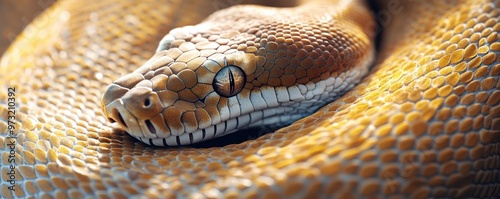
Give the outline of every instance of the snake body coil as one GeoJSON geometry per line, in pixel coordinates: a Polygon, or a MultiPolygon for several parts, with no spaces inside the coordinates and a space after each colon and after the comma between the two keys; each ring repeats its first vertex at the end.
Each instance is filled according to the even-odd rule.
{"type": "MultiPolygon", "coordinates": [[[[5,198],[19,197],[32,198],[177,198],[392,198],[452,198],[461,197],[490,198],[499,196],[500,156],[500,40],[500,0],[468,1],[417,1],[395,0],[378,2],[380,9],[370,13],[361,2],[340,1],[333,5],[320,1],[305,3],[289,0],[286,8],[266,8],[259,6],[238,6],[215,12],[229,6],[219,1],[146,1],[142,2],[109,0],[88,2],[60,0],[28,26],[3,56],[0,62],[0,108],[1,196],[5,198]],[[276,100],[286,107],[301,107],[283,98],[324,99],[314,92],[327,90],[327,82],[340,76],[339,85],[350,82],[349,76],[363,76],[372,55],[372,37],[381,33],[381,41],[373,66],[359,84],[315,112],[273,133],[237,144],[208,148],[171,148],[148,146],[188,144],[204,137],[212,137],[223,127],[251,125],[255,114],[264,114],[273,99],[263,88],[274,89],[276,100]],[[114,128],[108,117],[121,124],[123,128],[114,128]],[[262,21],[247,14],[249,8],[251,15],[268,17],[262,21]],[[138,141],[121,129],[125,129],[147,144],[138,141]],[[15,87],[15,97],[5,91],[15,87]],[[10,107],[8,99],[15,99],[16,104],[10,107]],[[325,89],[318,85],[325,81],[325,89]],[[356,74],[347,71],[362,71],[356,74]]],[[[272,122],[299,118],[293,110],[272,122]]]]}

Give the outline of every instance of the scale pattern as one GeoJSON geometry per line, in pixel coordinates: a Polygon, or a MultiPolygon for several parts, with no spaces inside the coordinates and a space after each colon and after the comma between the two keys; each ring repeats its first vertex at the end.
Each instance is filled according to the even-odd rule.
{"type": "Polygon", "coordinates": [[[100,99],[107,85],[121,75],[130,73],[145,62],[168,30],[202,20],[219,7],[208,1],[176,1],[136,3],[110,0],[90,3],[59,1],[30,25],[9,49],[0,62],[0,112],[1,196],[7,198],[16,197],[39,198],[101,198],[156,197],[173,198],[177,196],[217,198],[274,198],[278,196],[297,198],[334,196],[340,198],[365,197],[369,198],[492,197],[500,195],[499,181],[500,127],[500,66],[499,61],[500,1],[399,1],[381,2],[381,12],[391,16],[390,23],[379,20],[383,27],[383,38],[375,67],[360,85],[316,113],[274,133],[239,144],[205,149],[187,148],[168,149],[149,147],[121,131],[114,131],[101,112],[100,99]],[[16,86],[16,138],[9,138],[7,88],[16,86]],[[15,141],[16,192],[8,190],[10,141],[15,141]],[[183,17],[179,13],[189,13],[189,17],[183,17]],[[400,2],[399,7],[389,2],[400,2]]]}
{"type": "Polygon", "coordinates": [[[112,122],[116,122],[133,136],[147,144],[155,146],[168,146],[187,145],[204,141],[246,128],[266,125],[283,126],[313,113],[321,107],[352,88],[366,75],[374,59],[373,36],[369,37],[370,29],[366,28],[373,19],[365,6],[361,6],[358,1],[311,2],[294,8],[274,8],[248,5],[236,6],[216,12],[201,24],[174,29],[164,37],[156,54],[147,62],[134,72],[121,77],[108,87],[103,97],[103,111],[112,122]],[[229,74],[233,75],[234,87],[239,87],[232,97],[227,97],[230,92],[220,95],[220,90],[230,90],[231,84],[229,74]],[[215,79],[221,80],[215,85],[215,79]],[[234,71],[230,73],[226,69],[234,71]]]}

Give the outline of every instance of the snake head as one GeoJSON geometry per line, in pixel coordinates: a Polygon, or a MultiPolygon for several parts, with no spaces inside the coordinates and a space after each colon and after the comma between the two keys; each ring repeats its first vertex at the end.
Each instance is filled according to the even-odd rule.
{"type": "Polygon", "coordinates": [[[102,101],[103,112],[112,122],[116,122],[131,135],[147,144],[158,146],[167,146],[188,145],[221,136],[245,128],[268,125],[283,126],[310,114],[352,87],[366,74],[373,56],[370,40],[363,31],[351,28],[347,31],[359,31],[352,33],[345,32],[334,26],[337,22],[322,14],[317,18],[318,22],[304,21],[294,15],[287,16],[283,15],[278,21],[268,21],[262,22],[261,18],[271,18],[277,15],[281,17],[279,9],[264,9],[258,6],[242,6],[228,9],[221,13],[214,14],[201,24],[174,29],[162,39],[155,55],[142,66],[133,72],[118,79],[107,88],[102,101]],[[252,15],[257,9],[264,16],[258,17],[252,15]]]}
{"type": "MultiPolygon", "coordinates": [[[[258,105],[254,107],[250,101],[250,96],[252,85],[246,75],[255,73],[257,67],[262,66],[265,61],[264,57],[238,50],[226,48],[229,41],[228,37],[233,37],[240,32],[230,31],[219,32],[218,37],[205,38],[200,36],[190,39],[193,35],[193,27],[184,27],[172,30],[161,42],[156,54],[140,68],[133,72],[121,77],[109,85],[103,97],[102,103],[103,111],[110,121],[118,124],[134,137],[148,144],[166,146],[187,145],[227,134],[251,123],[250,114],[256,109],[263,109],[266,105],[258,105]]],[[[260,118],[254,115],[254,120],[260,118]]]]}
{"type": "Polygon", "coordinates": [[[247,114],[254,110],[251,103],[242,104],[238,101],[248,101],[250,93],[246,82],[247,73],[252,73],[255,68],[255,62],[244,59],[259,59],[251,55],[236,51],[226,54],[215,52],[220,45],[214,42],[204,42],[196,43],[186,42],[177,47],[161,50],[139,69],[118,79],[108,86],[102,101],[103,111],[111,122],[116,122],[133,136],[142,141],[152,145],[170,146],[191,144],[223,135],[249,123],[239,123],[238,118],[241,114],[247,114]]]}

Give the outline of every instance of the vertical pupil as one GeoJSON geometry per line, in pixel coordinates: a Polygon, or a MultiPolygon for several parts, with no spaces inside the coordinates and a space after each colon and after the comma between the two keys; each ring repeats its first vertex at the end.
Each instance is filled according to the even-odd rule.
{"type": "Polygon", "coordinates": [[[231,69],[230,68],[228,72],[230,87],[230,94],[231,96],[234,92],[234,86],[235,88],[234,81],[234,77],[231,69]]]}
{"type": "Polygon", "coordinates": [[[237,66],[233,65],[229,65],[224,67],[216,74],[212,83],[213,88],[215,92],[222,96],[227,97],[231,97],[239,93],[243,88],[245,80],[245,75],[242,69],[237,66]]]}

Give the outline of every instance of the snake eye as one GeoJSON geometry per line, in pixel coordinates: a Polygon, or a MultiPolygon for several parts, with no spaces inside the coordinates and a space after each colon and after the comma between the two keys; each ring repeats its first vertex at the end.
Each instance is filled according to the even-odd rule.
{"type": "Polygon", "coordinates": [[[227,65],[219,70],[214,79],[212,85],[215,91],[220,95],[224,97],[231,97],[239,93],[243,88],[245,84],[246,80],[246,76],[244,72],[240,67],[233,65],[227,65]]]}

